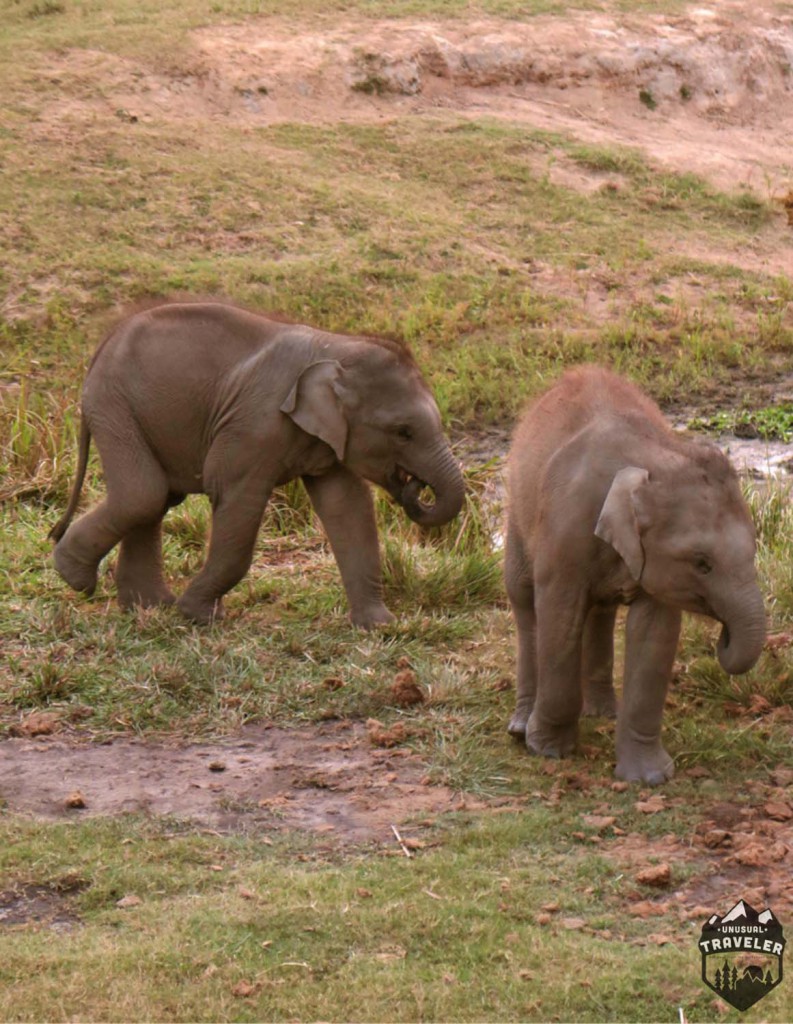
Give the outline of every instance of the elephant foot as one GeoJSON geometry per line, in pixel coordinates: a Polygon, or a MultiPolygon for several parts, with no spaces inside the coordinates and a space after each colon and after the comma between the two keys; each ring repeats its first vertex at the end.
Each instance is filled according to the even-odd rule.
{"type": "Polygon", "coordinates": [[[176,605],[180,612],[189,620],[200,625],[209,625],[222,619],[224,614],[221,598],[208,601],[192,595],[188,591],[176,601],[176,605]]]}
{"type": "Polygon", "coordinates": [[[378,626],[387,625],[395,621],[395,617],[382,603],[371,607],[350,612],[350,617],[353,625],[364,630],[370,630],[378,626]]]}
{"type": "Polygon", "coordinates": [[[507,727],[507,731],[513,738],[525,741],[526,735],[526,730],[528,722],[528,715],[516,711],[513,715],[507,727]]]}
{"type": "Polygon", "coordinates": [[[525,739],[527,748],[533,752],[546,757],[559,758],[567,756],[573,753],[576,747],[578,732],[578,724],[577,720],[561,725],[545,723],[539,721],[536,713],[532,713],[526,726],[525,739]]]}
{"type": "Polygon", "coordinates": [[[72,589],[90,596],[94,593],[97,582],[97,565],[87,565],[78,561],[67,549],[64,545],[65,538],[56,545],[53,557],[55,569],[59,574],[72,589]]]}
{"type": "Polygon", "coordinates": [[[176,598],[166,586],[163,584],[159,586],[146,589],[123,586],[118,586],[118,602],[121,608],[126,611],[136,608],[150,608],[174,605],[176,598]]]}
{"type": "Polygon", "coordinates": [[[641,782],[651,785],[659,785],[671,779],[674,773],[674,761],[659,742],[650,746],[637,743],[626,744],[619,748],[615,776],[620,779],[631,782],[641,782]]]}
{"type": "Polygon", "coordinates": [[[507,728],[508,733],[514,738],[519,740],[525,742],[527,726],[531,715],[533,702],[532,700],[531,703],[519,702],[511,718],[507,728]]]}
{"type": "Polygon", "coordinates": [[[598,717],[617,718],[617,700],[611,683],[604,685],[591,685],[585,688],[584,700],[582,714],[589,717],[598,717]]]}

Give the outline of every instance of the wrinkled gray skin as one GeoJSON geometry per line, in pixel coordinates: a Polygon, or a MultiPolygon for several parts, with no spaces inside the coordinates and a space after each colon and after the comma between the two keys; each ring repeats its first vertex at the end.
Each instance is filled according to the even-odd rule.
{"type": "Polygon", "coordinates": [[[190,620],[206,623],[220,615],[222,596],[248,572],[264,508],[274,488],[301,476],[326,531],[342,575],[354,624],[368,628],[394,619],[382,601],[379,547],[369,481],[384,487],[417,523],[430,526],[447,522],[459,512],[465,496],[461,470],[445,439],[437,407],[411,356],[396,343],[334,334],[275,321],[223,303],[169,303],[129,317],[113,331],[94,357],[83,390],[80,456],[77,478],[67,512],[53,530],[56,569],[75,591],[93,593],[100,560],[120,541],[116,581],[122,607],[168,604],[175,600],[162,578],[161,525],[164,513],[190,493],[207,493],[214,509],[207,562],[176,603],[190,620]],[[107,487],[107,500],[69,526],[83,481],[91,435],[100,453],[107,487]],[[434,491],[435,504],[426,504],[419,496],[425,484],[434,491]]]}
{"type": "Polygon", "coordinates": [[[506,582],[518,632],[517,707],[508,729],[534,752],[558,758],[574,750],[580,713],[614,715],[617,707],[612,683],[614,622],[618,604],[628,604],[623,696],[617,723],[617,777],[656,785],[672,777],[674,763],[661,744],[661,719],[679,636],[682,610],[709,616],[723,624],[717,651],[720,663],[731,675],[749,671],[760,655],[766,634],[763,601],[756,581],[754,528],[734,471],[721,451],[671,431],[657,407],[630,383],[598,367],[585,367],[568,373],[530,408],[517,430],[509,460],[509,518],[506,551],[506,582]]]}

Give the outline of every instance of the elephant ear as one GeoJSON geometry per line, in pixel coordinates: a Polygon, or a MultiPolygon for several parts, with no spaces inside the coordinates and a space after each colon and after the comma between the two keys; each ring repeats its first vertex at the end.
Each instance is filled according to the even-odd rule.
{"type": "Polygon", "coordinates": [[[280,409],[292,419],[305,432],[320,439],[331,447],[339,460],[343,460],[347,439],[348,425],[337,392],[336,385],[342,368],[336,360],[324,360],[310,364],[301,372],[280,409]]]}
{"type": "Polygon", "coordinates": [[[639,581],[644,567],[645,555],[642,545],[635,503],[635,497],[640,488],[646,484],[649,478],[647,470],[636,467],[627,467],[617,471],[600,513],[595,529],[595,535],[610,544],[624,561],[633,579],[639,581]]]}

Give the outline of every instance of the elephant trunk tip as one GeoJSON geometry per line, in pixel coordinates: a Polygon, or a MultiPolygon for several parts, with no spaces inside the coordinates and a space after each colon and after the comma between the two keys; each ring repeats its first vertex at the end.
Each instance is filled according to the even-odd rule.
{"type": "Polygon", "coordinates": [[[444,525],[455,517],[462,507],[464,499],[464,485],[454,489],[444,488],[428,483],[403,471],[400,475],[402,485],[399,501],[410,519],[419,525],[427,527],[444,525]],[[428,500],[421,494],[429,488],[432,492],[432,499],[428,500]]]}
{"type": "Polygon", "coordinates": [[[740,644],[732,637],[729,626],[722,623],[722,629],[717,646],[717,657],[722,668],[730,675],[739,675],[748,672],[757,662],[763,649],[765,638],[765,630],[760,631],[747,643],[745,637],[740,644]]]}

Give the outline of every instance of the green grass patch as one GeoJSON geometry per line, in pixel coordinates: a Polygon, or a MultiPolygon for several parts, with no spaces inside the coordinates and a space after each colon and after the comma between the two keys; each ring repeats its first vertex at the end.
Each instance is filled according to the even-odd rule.
{"type": "Polygon", "coordinates": [[[707,417],[697,417],[689,423],[690,429],[701,430],[719,433],[731,433],[740,437],[759,438],[767,441],[778,440],[787,443],[793,439],[793,403],[786,402],[776,405],[758,409],[748,409],[726,410],[707,417]]]}
{"type": "MultiPolygon", "coordinates": [[[[7,1020],[34,1020],[79,1013],[95,1019],[232,1020],[332,1019],[455,1020],[601,1020],[668,1019],[682,1003],[701,1020],[721,1020],[700,980],[695,926],[676,926],[674,940],[659,948],[646,939],[655,925],[621,913],[628,881],[607,855],[584,842],[556,838],[560,818],[573,830],[590,800],[574,794],[553,810],[541,805],[488,819],[463,814],[439,820],[425,835],[426,849],[410,860],[377,852],[338,854],[304,847],[298,840],[207,837],[169,821],[149,822],[134,819],[50,827],[20,822],[1,822],[3,877],[73,887],[78,877],[82,891],[66,900],[74,921],[65,935],[29,928],[0,936],[2,953],[0,1011],[7,1020]],[[536,923],[539,908],[552,902],[557,908],[549,924],[536,923]],[[584,957],[587,968],[571,973],[566,965],[584,957]],[[565,920],[586,921],[585,930],[565,928],[565,920]],[[123,909],[117,901],[132,895],[140,901],[123,909]]],[[[784,990],[764,1002],[764,1019],[784,1020],[784,990]]]]}

